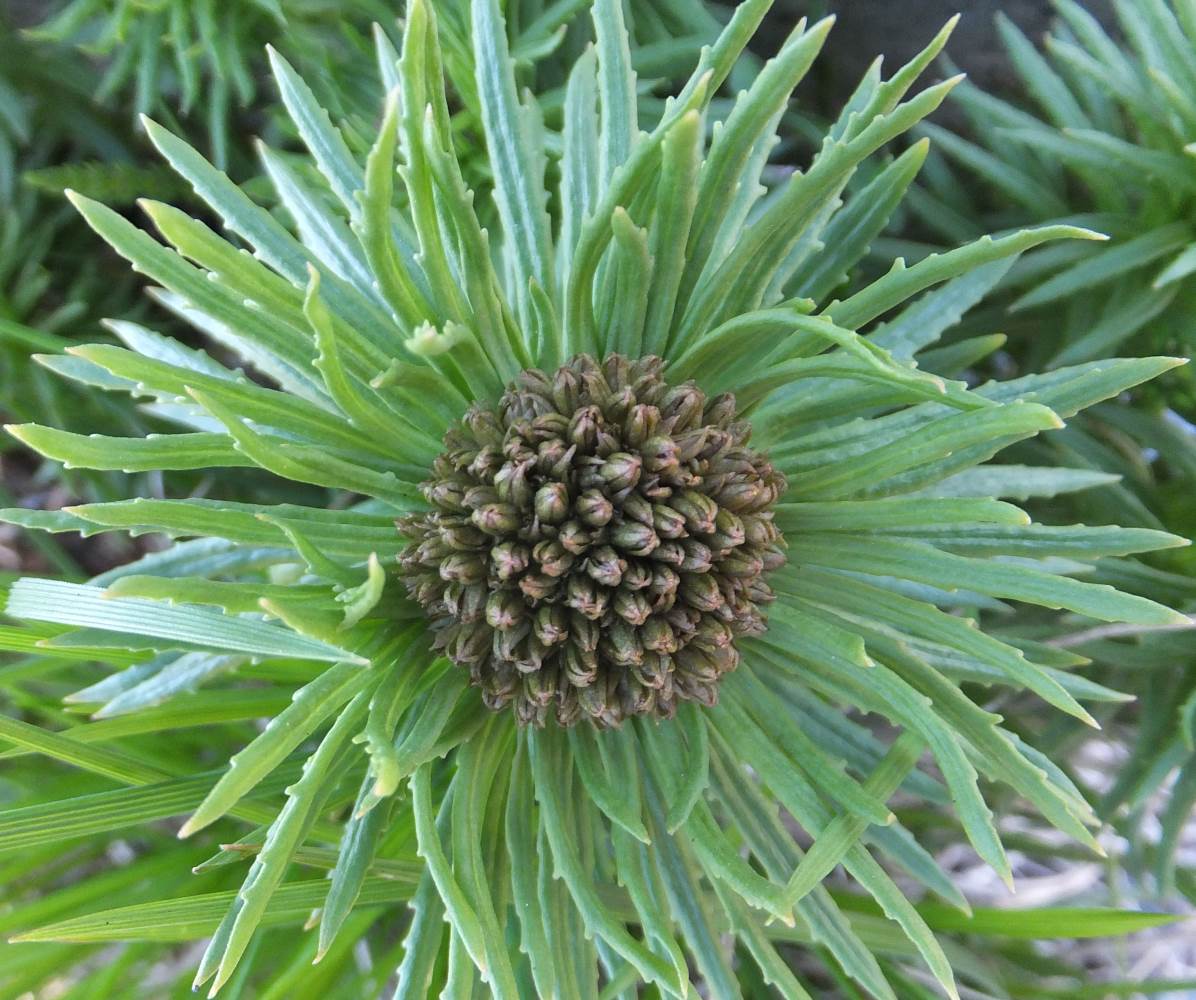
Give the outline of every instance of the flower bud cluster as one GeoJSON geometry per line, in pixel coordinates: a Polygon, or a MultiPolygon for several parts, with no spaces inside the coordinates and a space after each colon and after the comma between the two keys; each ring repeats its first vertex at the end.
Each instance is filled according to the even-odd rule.
{"type": "Polygon", "coordinates": [[[654,357],[632,362],[613,354],[601,364],[583,354],[550,375],[538,370],[523,371],[494,408],[476,405],[445,436],[445,448],[423,490],[432,510],[403,518],[398,526],[410,542],[399,557],[408,591],[429,615],[438,649],[467,670],[492,710],[511,705],[520,724],[543,725],[551,715],[564,727],[588,718],[598,727],[614,727],[633,714],[671,716],[682,698],[714,704],[719,678],[739,662],[734,637],[764,631],[761,606],[774,598],[763,576],[784,562],[783,543],[771,511],[786,483],[762,455],[747,448],[751,426],[736,419],[735,399],[729,393],[709,399],[692,382],[670,387],[662,378],[662,361],[654,357]]]}

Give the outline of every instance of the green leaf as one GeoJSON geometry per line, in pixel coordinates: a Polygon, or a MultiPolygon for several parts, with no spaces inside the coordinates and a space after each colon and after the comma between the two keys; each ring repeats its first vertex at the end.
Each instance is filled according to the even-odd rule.
{"type": "Polygon", "coordinates": [[[1121,243],[1097,255],[1080,261],[1017,299],[1010,308],[1017,310],[1028,309],[1073,296],[1087,289],[1107,283],[1122,275],[1152,263],[1189,243],[1192,235],[1190,227],[1185,223],[1178,222],[1163,226],[1121,243]]]}
{"type": "Polygon", "coordinates": [[[285,59],[269,44],[266,50],[281,98],[301,138],[337,197],[350,215],[356,215],[359,209],[356,194],[364,188],[362,172],[340,134],[308,86],[285,59]]]}
{"type": "Polygon", "coordinates": [[[918,433],[881,446],[852,460],[835,462],[791,477],[791,486],[799,495],[812,499],[830,499],[863,494],[884,494],[886,481],[906,471],[922,470],[938,461],[975,447],[980,462],[1014,441],[1063,426],[1055,413],[1043,406],[1019,402],[977,411],[969,411],[942,417],[919,428],[918,433]]]}
{"type": "Polygon", "coordinates": [[[549,290],[555,287],[551,279],[551,239],[541,165],[543,156],[532,146],[527,121],[528,110],[521,106],[517,97],[504,20],[496,0],[472,0],[472,36],[482,119],[495,180],[494,196],[505,234],[510,241],[511,264],[515,269],[516,301],[525,302],[528,282],[534,278],[542,288],[549,290]]]}
{"type": "Polygon", "coordinates": [[[179,832],[179,837],[186,837],[211,824],[226,813],[317,729],[326,718],[356,697],[376,677],[348,663],[340,663],[328,669],[295,693],[289,706],[271,719],[265,730],[246,747],[231,758],[228,768],[179,832]]]}
{"type": "Polygon", "coordinates": [[[642,818],[639,785],[638,746],[629,728],[597,733],[587,726],[573,726],[568,731],[570,749],[584,787],[596,806],[613,822],[643,843],[650,843],[642,818]]]}
{"type": "Polygon", "coordinates": [[[238,893],[200,960],[193,987],[197,988],[213,976],[212,996],[230,979],[261,921],[271,898],[279,886],[292,856],[310,830],[320,806],[330,792],[329,772],[334,760],[348,741],[365,710],[367,696],[362,691],[340,714],[315,751],[304,763],[299,781],[287,788],[287,802],[270,827],[238,893]]]}
{"type": "Polygon", "coordinates": [[[1062,239],[1105,240],[1105,236],[1085,229],[1066,225],[1053,225],[1024,230],[1014,234],[996,239],[986,236],[966,246],[940,254],[931,254],[907,269],[900,257],[886,275],[842,302],[833,302],[823,312],[839,325],[854,329],[863,325],[931,285],[959,276],[972,269],[1005,257],[1016,255],[1045,242],[1062,239]]]}
{"type": "Polygon", "coordinates": [[[1063,608],[1101,620],[1153,625],[1178,623],[1187,618],[1154,602],[1134,595],[1122,593],[1107,585],[1085,583],[1024,566],[957,556],[921,543],[892,541],[874,538],[863,548],[849,548],[836,543],[809,536],[793,559],[797,566],[803,562],[850,571],[917,581],[944,588],[964,588],[997,597],[1022,601],[1050,608],[1063,608]]]}
{"type": "MultiPolygon", "coordinates": [[[[123,906],[49,924],[19,935],[19,941],[63,941],[82,942],[129,941],[186,942],[211,934],[237,896],[236,891],[221,891],[123,906]]],[[[282,885],[274,894],[262,917],[261,926],[302,924],[322,901],[327,891],[327,880],[318,879],[282,885]]],[[[362,907],[392,905],[411,898],[418,878],[385,878],[373,876],[367,879],[357,902],[362,907]]]]}
{"type": "Polygon", "coordinates": [[[541,808],[543,826],[560,876],[564,881],[590,933],[599,935],[621,956],[638,970],[643,977],[656,983],[670,995],[685,997],[685,993],[677,991],[673,978],[676,970],[630,935],[621,922],[599,898],[590,873],[585,870],[569,830],[567,801],[562,794],[569,756],[562,734],[545,730],[536,733],[528,740],[536,792],[541,808]]]}
{"type": "Polygon", "coordinates": [[[639,132],[636,93],[636,76],[631,63],[630,41],[624,20],[622,3],[617,0],[596,0],[591,9],[596,38],[598,70],[599,106],[601,111],[601,126],[599,148],[599,190],[605,189],[616,169],[626,161],[639,132]]]}
{"type": "Polygon", "coordinates": [[[129,472],[196,469],[219,467],[252,467],[254,462],[234,449],[227,435],[214,433],[150,434],[143,438],[125,438],[76,434],[35,424],[5,425],[5,430],[32,449],[49,458],[63,462],[66,468],[108,469],[129,472]]]}
{"type": "Polygon", "coordinates": [[[177,641],[225,652],[237,652],[260,656],[292,657],[321,661],[346,661],[350,664],[363,664],[368,662],[355,654],[258,621],[232,617],[197,608],[179,607],[138,599],[109,599],[101,588],[50,580],[23,578],[13,585],[8,601],[6,612],[15,617],[162,639],[166,648],[177,641]]]}

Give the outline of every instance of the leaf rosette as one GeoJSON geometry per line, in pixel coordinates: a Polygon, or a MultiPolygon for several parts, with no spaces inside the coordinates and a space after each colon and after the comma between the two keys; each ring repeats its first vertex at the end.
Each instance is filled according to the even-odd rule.
{"type": "MultiPolygon", "coordinates": [[[[849,188],[860,167],[936,108],[957,81],[910,89],[947,40],[950,26],[887,81],[871,70],[806,170],[765,185],[777,124],[831,26],[801,24],[717,123],[715,98],[770,4],[743,2],[680,90],[641,125],[622,3],[600,0],[592,8],[595,44],[572,68],[559,116],[520,89],[497,0],[471,4],[478,116],[486,137],[496,226],[483,227],[458,162],[433,5],[412,0],[397,65],[383,40],[382,59],[398,83],[362,164],[293,69],[275,58],[284,101],[311,157],[306,167],[263,147],[263,161],[297,236],[182,141],[149,122],[150,139],[222,220],[232,242],[167,204],[143,204],[164,243],[93,200],[73,199],[91,226],[157,286],[155,297],[206,335],[207,353],[127,323],[113,329],[126,346],[90,345],[44,359],[58,374],[129,394],[179,432],[117,441],[25,424],[11,431],[50,458],[102,468],[255,469],[268,475],[254,498],[220,499],[217,476],[209,496],[87,504],[59,512],[5,511],[6,520],[55,531],[160,533],[178,542],[88,584],[19,580],[6,607],[57,650],[120,650],[137,661],[71,697],[101,716],[53,739],[31,725],[4,728],[10,742],[95,770],[99,765],[76,749],[90,729],[203,685],[236,692],[239,675],[263,677],[290,698],[193,806],[184,836],[219,822],[257,824],[212,863],[253,859],[222,920],[197,917],[177,933],[212,933],[195,980],[217,991],[232,977],[260,926],[294,916],[297,900],[321,899],[317,955],[332,954],[346,933],[365,935],[377,906],[410,902],[397,996],[464,995],[483,984],[497,997],[627,995],[642,980],[670,996],[737,997],[745,962],[786,997],[809,995],[778,945],[802,942],[872,996],[894,998],[901,964],[916,954],[948,993],[957,987],[927,907],[894,881],[898,873],[966,913],[966,899],[889,805],[895,794],[954,808],[964,837],[1006,878],[1009,866],[980,779],[1006,784],[1066,834],[1095,849],[1092,810],[1062,771],[1005,727],[985,701],[988,687],[1026,690],[1084,720],[1083,699],[1115,697],[1036,651],[994,639],[975,620],[1016,600],[1100,621],[1176,622],[1165,606],[1074,578],[1089,559],[1179,544],[1157,530],[1035,525],[1013,504],[1021,471],[987,462],[1008,445],[1061,426],[1063,418],[1176,365],[1173,359],[1102,361],[977,387],[961,376],[1000,339],[931,347],[1027,248],[1095,234],[1063,224],[980,240],[854,287],[846,278],[912,182],[927,148],[919,143],[849,188]],[[664,712],[590,713],[609,727],[524,710],[542,729],[493,711],[506,692],[457,667],[466,612],[496,634],[514,613],[552,639],[553,614],[467,590],[473,574],[517,559],[506,533],[563,521],[536,559],[541,569],[565,558],[564,527],[599,479],[607,490],[585,502],[591,520],[619,501],[621,521],[602,545],[627,553],[666,546],[678,514],[722,583],[677,582],[687,607],[711,609],[693,630],[736,656],[664,712]],[[558,404],[541,380],[571,369],[626,395],[619,441],[572,470],[568,498],[543,480],[516,511],[497,495],[504,454],[481,460],[486,431],[460,429],[502,415],[545,416],[550,452],[585,406],[558,404]],[[626,441],[652,436],[633,414],[646,380],[703,393],[702,442],[675,436],[677,476],[697,478],[657,515],[626,441]],[[876,949],[858,893],[869,895],[904,943],[876,949]],[[283,882],[292,861],[331,869],[329,882],[283,882]],[[488,549],[487,561],[440,551],[444,537],[488,549]],[[280,809],[259,797],[277,772],[290,780],[280,809]],[[723,606],[745,623],[730,646],[716,623],[723,606]],[[856,895],[832,894],[823,880],[841,864],[856,895]],[[253,378],[224,364],[231,355],[253,368],[253,378]],[[772,595],[765,622],[751,603],[772,595]]],[[[597,641],[599,669],[634,676],[621,629],[651,586],[619,589],[638,561],[587,554],[618,613],[597,641]]],[[[100,758],[105,774],[133,787],[171,778],[119,758],[100,758]]],[[[33,931],[32,937],[99,940],[68,922],[33,931]]]]}

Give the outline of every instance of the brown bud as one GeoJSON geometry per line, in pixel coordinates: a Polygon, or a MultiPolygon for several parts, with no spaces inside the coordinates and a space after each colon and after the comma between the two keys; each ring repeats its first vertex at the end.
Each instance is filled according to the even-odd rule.
{"type": "Polygon", "coordinates": [[[593,550],[591,554],[584,562],[585,569],[592,579],[603,585],[613,587],[618,585],[627,566],[626,560],[621,557],[609,546],[602,546],[593,550]]]}
{"type": "Polygon", "coordinates": [[[521,518],[515,508],[503,503],[488,503],[474,510],[470,518],[476,526],[489,535],[496,536],[506,535],[513,532],[519,527],[521,518]]]}
{"type": "Polygon", "coordinates": [[[496,575],[500,580],[507,581],[520,573],[528,567],[530,555],[525,546],[514,542],[504,542],[492,547],[490,554],[491,564],[496,575]]]}
{"type": "Polygon", "coordinates": [[[539,564],[541,572],[550,577],[560,577],[567,573],[575,560],[574,555],[565,550],[560,541],[556,539],[541,541],[532,550],[533,559],[539,564]]]}
{"type": "Polygon", "coordinates": [[[706,533],[714,530],[716,517],[718,513],[718,504],[709,497],[693,489],[686,489],[674,496],[670,502],[670,506],[685,518],[687,528],[693,532],[706,533]]]}
{"type": "Polygon", "coordinates": [[[601,467],[599,473],[602,479],[611,489],[616,491],[628,489],[635,485],[640,478],[642,467],[642,460],[639,456],[624,452],[618,452],[608,457],[601,467]]]}
{"type": "Polygon", "coordinates": [[[593,527],[601,527],[607,524],[613,515],[613,504],[598,489],[588,489],[577,499],[576,510],[577,514],[582,522],[593,527]]]}
{"type": "Polygon", "coordinates": [[[566,603],[589,619],[596,620],[601,617],[609,603],[609,592],[599,587],[589,576],[573,575],[568,579],[566,603]]]}
{"type": "Polygon", "coordinates": [[[700,611],[714,611],[722,605],[723,597],[715,580],[709,573],[698,574],[688,573],[682,575],[679,591],[679,596],[692,607],[700,611]]]}
{"type": "Polygon", "coordinates": [[[537,517],[545,524],[557,524],[563,522],[568,515],[570,499],[568,489],[563,483],[549,483],[540,487],[535,494],[534,509],[537,517]]]}
{"type": "Polygon", "coordinates": [[[652,613],[652,608],[647,598],[639,592],[629,592],[621,587],[614,597],[613,608],[617,615],[630,624],[636,626],[643,625],[648,619],[652,613]]]}
{"type": "Polygon", "coordinates": [[[635,521],[624,521],[615,525],[610,533],[610,540],[614,546],[633,556],[647,556],[659,545],[659,539],[651,527],[635,521]]]}
{"type": "Polygon", "coordinates": [[[569,634],[567,612],[559,605],[545,605],[536,612],[533,624],[533,632],[539,640],[546,646],[551,646],[566,640],[569,634]]]}
{"type": "Polygon", "coordinates": [[[506,631],[512,629],[523,620],[526,607],[521,595],[510,591],[497,591],[492,593],[487,601],[485,615],[487,623],[493,628],[506,631]]]}
{"type": "Polygon", "coordinates": [[[562,525],[558,532],[557,539],[567,552],[576,555],[585,552],[593,540],[593,535],[583,527],[580,521],[572,520],[562,525]]]}

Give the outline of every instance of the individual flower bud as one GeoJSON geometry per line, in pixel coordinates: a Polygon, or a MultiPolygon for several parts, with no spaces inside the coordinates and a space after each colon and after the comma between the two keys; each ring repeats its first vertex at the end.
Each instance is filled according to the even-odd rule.
{"type": "Polygon", "coordinates": [[[592,527],[602,527],[610,521],[614,510],[612,503],[598,489],[589,489],[580,495],[576,504],[576,514],[583,523],[592,527]]]}
{"type": "Polygon", "coordinates": [[[678,640],[672,628],[664,618],[659,616],[654,616],[647,619],[641,632],[642,645],[647,649],[657,653],[670,654],[676,651],[678,647],[678,640]]]}
{"type": "Polygon", "coordinates": [[[761,548],[769,546],[779,538],[779,532],[770,518],[760,515],[748,515],[742,519],[744,526],[746,543],[761,548]]]}
{"type": "Polygon", "coordinates": [[[544,661],[549,648],[532,632],[519,647],[520,653],[514,661],[516,669],[519,673],[526,675],[540,672],[544,665],[544,661]]]}
{"type": "Polygon", "coordinates": [[[660,411],[654,406],[639,403],[631,407],[624,423],[623,435],[628,444],[634,447],[641,447],[655,432],[660,420],[660,411]]]}
{"type": "Polygon", "coordinates": [[[549,483],[540,487],[535,494],[534,507],[536,516],[545,524],[558,524],[564,521],[568,515],[570,501],[568,489],[563,483],[549,483]]]}
{"type": "Polygon", "coordinates": [[[676,541],[667,541],[661,543],[653,552],[651,558],[657,561],[673,566],[680,566],[685,558],[685,553],[680,543],[676,541]]]}
{"type": "Polygon", "coordinates": [[[492,654],[501,662],[509,664],[513,671],[515,660],[522,655],[521,649],[530,631],[530,627],[526,620],[522,620],[516,627],[506,631],[499,630],[494,632],[492,638],[492,654]]]}
{"type": "Polygon", "coordinates": [[[499,448],[494,445],[487,445],[480,450],[467,467],[467,471],[476,478],[492,478],[503,465],[503,457],[499,448]]]}
{"type": "Polygon", "coordinates": [[[714,397],[707,402],[703,416],[704,423],[720,427],[729,423],[734,418],[736,411],[735,397],[729,393],[723,393],[714,397]]]}
{"type": "Polygon", "coordinates": [[[671,597],[675,595],[679,587],[680,581],[680,575],[670,566],[658,563],[652,568],[652,580],[648,590],[650,595],[656,602],[662,597],[671,597]]]}
{"type": "Polygon", "coordinates": [[[749,512],[758,509],[769,502],[767,490],[762,488],[759,482],[749,482],[733,482],[719,492],[718,503],[724,507],[736,513],[749,512]]]}
{"type": "Polygon", "coordinates": [[[556,694],[557,682],[556,670],[539,669],[525,676],[523,689],[526,697],[538,706],[547,706],[552,702],[556,694]]]}
{"type": "Polygon", "coordinates": [[[712,683],[717,681],[721,673],[717,661],[712,658],[708,650],[690,643],[678,652],[674,657],[675,668],[679,678],[684,677],[706,683],[712,683]]]}
{"type": "Polygon", "coordinates": [[[482,582],[465,586],[455,612],[456,617],[463,623],[472,623],[483,618],[488,600],[488,590],[482,582]]]}
{"type": "Polygon", "coordinates": [[[438,535],[434,537],[427,537],[415,550],[415,556],[420,563],[427,565],[437,564],[442,560],[450,555],[454,550],[438,535]]]}
{"type": "Polygon", "coordinates": [[[580,521],[572,520],[562,525],[557,535],[557,539],[565,550],[574,555],[579,555],[586,551],[593,540],[593,535],[583,527],[580,521]]]}
{"type": "Polygon", "coordinates": [[[684,573],[707,573],[712,567],[713,554],[710,548],[703,543],[693,538],[686,538],[680,542],[684,555],[684,559],[678,567],[678,570],[684,573]]]}
{"type": "Polygon", "coordinates": [[[738,552],[721,559],[719,566],[720,572],[732,577],[747,578],[754,578],[764,571],[764,560],[749,553],[738,552]]]}
{"type": "MultiPolygon", "coordinates": [[[[598,622],[576,611],[570,611],[569,616],[569,629],[572,642],[580,648],[592,651],[597,649],[601,633],[601,627],[598,622]]],[[[610,594],[607,590],[603,594],[610,594]]]]}
{"type": "Polygon", "coordinates": [[[565,550],[564,546],[556,538],[538,543],[533,549],[533,558],[539,565],[541,572],[550,577],[557,578],[566,574],[576,558],[565,550]]]}
{"type": "Polygon", "coordinates": [[[490,503],[482,506],[473,511],[471,519],[475,525],[487,534],[493,536],[502,536],[513,532],[519,527],[521,520],[518,511],[510,505],[501,503],[490,503]]]}
{"type": "Polygon", "coordinates": [[[718,504],[709,497],[693,489],[686,489],[675,495],[669,505],[684,517],[688,528],[691,532],[706,533],[713,531],[718,510],[718,504]]]}
{"type": "Polygon", "coordinates": [[[653,505],[642,496],[637,493],[632,493],[623,500],[621,511],[623,517],[649,526],[653,525],[653,505]]]}
{"type": "Polygon", "coordinates": [[[641,662],[644,654],[638,631],[633,627],[620,619],[616,618],[608,629],[604,631],[600,640],[599,648],[613,663],[624,666],[641,662]]]}
{"type": "Polygon", "coordinates": [[[723,605],[723,597],[717,583],[711,575],[707,573],[698,574],[688,573],[682,575],[679,591],[679,596],[692,607],[700,611],[713,611],[723,605]]]}
{"type": "Polygon", "coordinates": [[[609,423],[617,427],[625,425],[635,404],[636,398],[630,386],[624,386],[612,394],[603,407],[604,415],[609,423]]]}
{"type": "Polygon", "coordinates": [[[490,554],[490,559],[493,570],[499,580],[506,581],[511,579],[526,569],[529,564],[530,554],[526,546],[515,542],[504,542],[492,547],[490,554]]]}
{"type": "Polygon", "coordinates": [[[492,593],[486,603],[485,617],[487,622],[492,628],[505,631],[512,629],[523,620],[526,609],[526,605],[521,595],[512,591],[497,591],[492,593]]]}
{"type": "Polygon", "coordinates": [[[596,650],[584,650],[572,645],[565,649],[562,662],[566,679],[577,688],[584,688],[593,684],[599,674],[600,667],[599,660],[596,650]]]}
{"type": "Polygon", "coordinates": [[[615,525],[610,533],[610,540],[615,547],[632,556],[647,556],[658,546],[659,540],[652,528],[646,525],[633,521],[624,521],[615,525]]]}
{"type": "Polygon", "coordinates": [[[620,583],[624,571],[627,567],[627,561],[619,556],[611,546],[607,545],[595,548],[584,563],[586,571],[594,581],[605,586],[614,587],[620,583]]]}
{"type": "Polygon", "coordinates": [[[532,465],[531,460],[507,461],[495,476],[495,487],[500,500],[519,508],[526,506],[532,494],[531,486],[528,481],[528,474],[532,465]]]}
{"type": "Polygon", "coordinates": [[[674,434],[688,430],[700,419],[705,405],[705,395],[691,383],[672,388],[668,391],[660,408],[662,417],[669,425],[669,433],[674,434]]]}
{"type": "Polygon", "coordinates": [[[487,630],[476,625],[458,627],[446,647],[446,654],[456,661],[467,663],[476,661],[486,654],[489,644],[489,638],[487,630]]]}
{"type": "Polygon", "coordinates": [[[673,438],[666,436],[659,436],[646,440],[639,451],[643,457],[645,469],[651,473],[661,474],[668,473],[678,468],[680,464],[680,451],[677,444],[673,438]]]}
{"type": "Polygon", "coordinates": [[[624,452],[616,452],[608,457],[599,470],[600,476],[610,489],[617,491],[629,489],[637,483],[640,477],[642,468],[642,460],[639,456],[624,452]]]}
{"type": "Polygon", "coordinates": [[[425,491],[425,497],[431,504],[445,510],[459,511],[464,512],[466,508],[464,502],[464,489],[460,483],[442,480],[429,485],[425,491]]]}
{"type": "Polygon", "coordinates": [[[601,412],[597,406],[586,406],[576,411],[571,417],[568,432],[568,440],[583,453],[592,453],[597,443],[599,425],[602,420],[601,412]]]}
{"type": "Polygon", "coordinates": [[[596,620],[605,612],[609,602],[609,593],[600,587],[589,576],[573,575],[568,579],[566,603],[589,619],[596,620]]]}
{"type": "Polygon", "coordinates": [[[727,624],[714,618],[708,617],[702,620],[691,639],[693,643],[704,646],[721,648],[731,645],[734,636],[733,631],[727,624]]]}
{"type": "Polygon", "coordinates": [[[627,569],[624,573],[620,584],[621,588],[630,591],[637,591],[650,587],[653,577],[652,570],[649,564],[637,561],[630,562],[627,569]]]}
{"type": "Polygon", "coordinates": [[[610,704],[607,686],[599,682],[583,688],[578,688],[578,701],[583,712],[597,725],[604,728],[613,727],[622,717],[621,712],[615,712],[610,704]]]}
{"type": "Polygon", "coordinates": [[[568,432],[570,424],[569,418],[557,412],[550,412],[539,415],[532,421],[531,432],[531,440],[538,442],[562,439],[568,432]]]}
{"type": "Polygon", "coordinates": [[[457,551],[468,551],[480,548],[487,542],[487,536],[466,520],[452,521],[446,519],[440,526],[439,533],[441,540],[451,549],[457,551]]]}
{"type": "Polygon", "coordinates": [[[685,517],[664,503],[655,503],[652,508],[653,515],[652,524],[657,534],[663,539],[679,539],[687,534],[685,517]]]}
{"type": "Polygon", "coordinates": [[[535,469],[542,476],[559,478],[562,469],[567,469],[575,452],[575,446],[567,444],[559,438],[551,438],[538,444],[535,454],[535,469]]]}
{"type": "Polygon", "coordinates": [[[658,692],[665,687],[672,669],[671,656],[654,653],[645,653],[641,663],[632,666],[631,670],[637,681],[645,687],[658,692]]]}
{"type": "Polygon", "coordinates": [[[536,602],[548,598],[556,588],[556,582],[552,577],[541,573],[528,573],[519,579],[519,588],[529,601],[536,602]]]}
{"type": "Polygon", "coordinates": [[[710,431],[709,427],[698,427],[683,434],[675,436],[673,440],[675,444],[678,461],[684,465],[693,462],[706,447],[710,431]]]}
{"type": "Polygon", "coordinates": [[[441,560],[439,571],[441,578],[446,581],[468,584],[484,580],[486,572],[485,563],[482,558],[475,553],[454,553],[441,560]]]}
{"type": "Polygon", "coordinates": [[[577,373],[569,367],[562,367],[553,376],[551,392],[553,402],[559,412],[563,414],[572,414],[577,410],[581,387],[581,381],[577,373]]]}
{"type": "Polygon", "coordinates": [[[478,442],[485,445],[501,445],[504,434],[504,430],[496,414],[492,411],[475,404],[470,407],[464,421],[474,439],[478,442]]]}
{"type": "Polygon", "coordinates": [[[715,525],[716,533],[727,540],[725,544],[728,548],[740,545],[746,540],[746,530],[743,520],[731,511],[725,508],[720,508],[715,519],[715,525]]]}
{"type": "Polygon", "coordinates": [[[632,625],[639,626],[644,624],[652,614],[652,608],[647,598],[639,592],[630,592],[621,587],[614,596],[613,607],[616,614],[625,621],[632,625]]]}
{"type": "Polygon", "coordinates": [[[568,622],[569,618],[567,611],[561,605],[544,605],[536,611],[532,624],[533,634],[544,647],[550,647],[566,640],[569,634],[568,622]]]}

